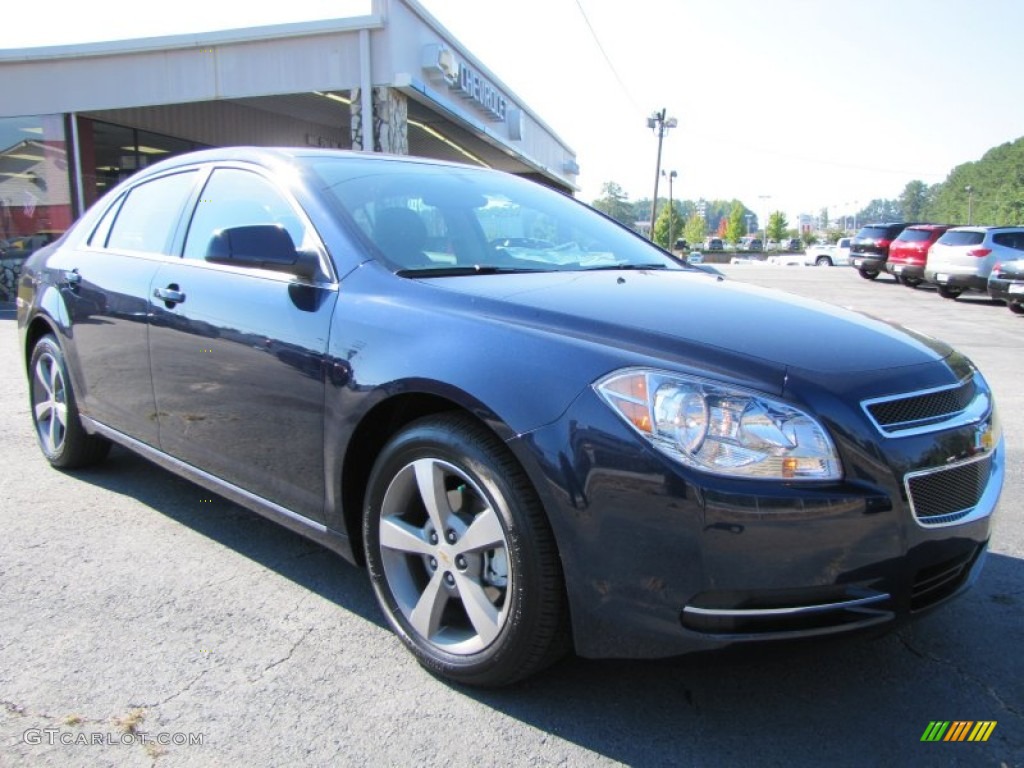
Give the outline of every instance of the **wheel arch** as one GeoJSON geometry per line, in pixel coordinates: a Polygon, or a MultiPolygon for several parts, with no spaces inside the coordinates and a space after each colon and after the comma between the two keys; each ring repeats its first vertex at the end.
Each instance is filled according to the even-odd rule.
{"type": "MultiPolygon", "coordinates": [[[[353,558],[360,566],[366,565],[362,528],[363,504],[370,474],[379,454],[387,442],[405,426],[423,417],[444,413],[458,413],[465,414],[505,443],[513,431],[488,410],[461,402],[450,396],[430,391],[404,391],[377,402],[360,419],[347,442],[341,463],[339,500],[345,531],[348,536],[353,558]]],[[[521,468],[520,458],[510,451],[521,468]]]]}
{"type": "Polygon", "coordinates": [[[26,375],[30,375],[30,364],[34,348],[40,339],[46,335],[54,335],[60,341],[58,329],[45,315],[37,314],[29,323],[26,328],[24,346],[22,353],[24,368],[26,375]]]}

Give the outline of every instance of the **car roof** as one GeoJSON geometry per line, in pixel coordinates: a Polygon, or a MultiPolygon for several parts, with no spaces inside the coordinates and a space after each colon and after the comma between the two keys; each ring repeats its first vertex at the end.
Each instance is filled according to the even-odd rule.
{"type": "Polygon", "coordinates": [[[356,158],[378,162],[394,162],[465,169],[486,170],[477,166],[407,155],[393,155],[376,152],[308,147],[273,147],[233,146],[194,151],[163,160],[148,167],[139,176],[162,172],[169,169],[202,163],[222,161],[248,162],[271,168],[277,166],[294,164],[296,160],[307,158],[356,158]]]}
{"type": "Polygon", "coordinates": [[[1024,225],[995,225],[991,226],[977,225],[967,225],[952,227],[947,231],[967,231],[984,233],[998,230],[1013,231],[1024,231],[1024,225]]]}

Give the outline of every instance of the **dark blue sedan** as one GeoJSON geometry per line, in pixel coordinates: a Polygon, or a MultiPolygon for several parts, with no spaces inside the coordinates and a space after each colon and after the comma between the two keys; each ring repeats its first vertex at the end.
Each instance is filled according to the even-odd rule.
{"type": "Polygon", "coordinates": [[[971,362],[944,344],[838,308],[736,284],[685,265],[623,227],[562,194],[508,174],[438,162],[317,150],[222,149],[181,156],[152,166],[111,191],[60,239],[28,259],[18,289],[18,318],[39,445],[52,466],[69,470],[101,460],[116,442],[367,567],[383,612],[398,635],[429,671],[476,686],[508,684],[538,671],[571,649],[586,657],[661,657],[728,645],[888,628],[962,593],[980,570],[1004,473],[1005,453],[989,387],[971,362]]]}

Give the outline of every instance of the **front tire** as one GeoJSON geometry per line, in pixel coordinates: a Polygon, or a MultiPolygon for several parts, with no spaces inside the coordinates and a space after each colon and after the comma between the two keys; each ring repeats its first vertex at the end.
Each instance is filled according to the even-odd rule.
{"type": "Polygon", "coordinates": [[[1007,305],[1009,310],[1013,313],[1019,315],[1024,313],[1024,305],[1017,303],[1008,303],[1007,305]]]}
{"type": "Polygon", "coordinates": [[[63,469],[81,468],[97,463],[105,458],[110,448],[110,442],[101,437],[88,435],[81,423],[71,382],[62,351],[55,337],[51,335],[45,335],[37,341],[31,357],[29,371],[29,387],[33,421],[41,451],[52,466],[63,469]]]}
{"type": "Polygon", "coordinates": [[[557,660],[568,648],[568,627],[562,571],[554,539],[540,502],[522,469],[501,441],[470,417],[460,413],[424,418],[409,425],[384,447],[373,468],[367,488],[363,530],[368,568],[377,599],[394,631],[422,665],[431,672],[457,682],[481,686],[501,686],[523,679],[557,660]]]}
{"type": "Polygon", "coordinates": [[[827,256],[820,256],[815,260],[815,265],[819,267],[831,267],[832,263],[831,259],[827,256]]]}

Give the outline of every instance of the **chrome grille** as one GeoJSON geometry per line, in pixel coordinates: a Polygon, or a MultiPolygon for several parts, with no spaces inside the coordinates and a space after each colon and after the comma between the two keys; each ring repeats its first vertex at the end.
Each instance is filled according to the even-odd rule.
{"type": "Polygon", "coordinates": [[[942,389],[891,398],[867,401],[865,407],[871,417],[883,432],[897,432],[937,421],[944,420],[965,410],[976,396],[976,386],[973,377],[964,380],[960,384],[942,389]]]}
{"type": "Polygon", "coordinates": [[[912,512],[921,524],[927,526],[938,526],[954,523],[968,515],[980,501],[985,490],[991,473],[992,454],[976,459],[947,467],[908,474],[904,479],[912,512]]]}

